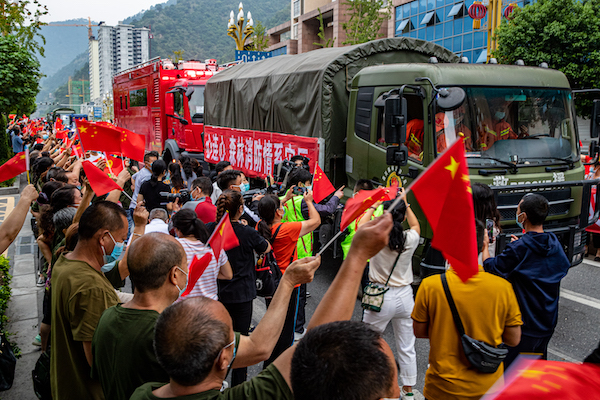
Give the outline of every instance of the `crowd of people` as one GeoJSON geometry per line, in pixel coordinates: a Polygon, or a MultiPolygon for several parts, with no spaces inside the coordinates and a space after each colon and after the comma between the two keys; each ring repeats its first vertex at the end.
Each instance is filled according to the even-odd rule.
{"type": "MultiPolygon", "coordinates": [[[[445,273],[424,278],[414,296],[413,257],[421,239],[421,225],[402,191],[399,205],[391,209],[391,202],[376,203],[351,224],[342,243],[344,262],[310,319],[305,317],[306,290],[321,262],[313,232],[342,206],[343,186],[318,204],[313,201],[312,176],[303,157],[295,157],[296,167],[286,176],[286,186],[278,191],[245,195],[251,186],[246,176],[222,160],[211,174],[192,158],[184,157],[165,163],[156,152],[147,152],[142,163],[124,159],[122,172],[112,177],[121,189],[96,197],[78,159],[50,130],[30,150],[30,180],[14,210],[0,228],[0,251],[4,251],[15,238],[30,209],[42,260],[39,281],[45,288],[40,335],[34,341],[50,358],[50,387],[53,399],[87,398],[132,399],[184,398],[189,399],[411,399],[418,375],[415,347],[416,337],[430,340],[429,365],[426,372],[424,394],[427,399],[475,399],[485,395],[520,353],[535,353],[545,359],[549,342],[557,323],[560,282],[571,266],[555,235],[544,231],[543,224],[548,212],[548,200],[539,194],[527,194],[519,202],[515,222],[524,232],[498,253],[495,242],[502,232],[492,190],[484,184],[472,184],[480,267],[479,274],[463,283],[449,265],[445,273]],[[272,254],[283,276],[273,296],[266,298],[267,312],[252,330],[252,303],[257,297],[255,260],[263,254],[272,254]],[[494,347],[508,346],[508,354],[502,365],[491,373],[479,372],[466,358],[452,307],[457,309],[465,334],[494,347]],[[228,217],[240,245],[213,257],[186,297],[191,261],[213,251],[206,243],[222,219],[228,217]],[[384,295],[380,310],[365,309],[361,321],[350,322],[358,295],[368,285],[384,295]],[[391,321],[398,360],[382,335],[391,321]],[[248,379],[246,367],[263,362],[263,370],[258,376],[248,379]],[[134,294],[122,292],[126,279],[130,280],[134,294]],[[231,369],[231,388],[223,383],[231,369]]],[[[89,152],[82,156],[103,169],[107,167],[102,155],[89,152]]],[[[371,180],[358,180],[352,193],[374,189],[371,180]]]]}

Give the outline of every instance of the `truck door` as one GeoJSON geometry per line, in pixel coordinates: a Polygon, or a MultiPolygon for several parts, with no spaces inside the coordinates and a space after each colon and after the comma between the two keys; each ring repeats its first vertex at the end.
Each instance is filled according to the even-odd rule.
{"type": "Polygon", "coordinates": [[[168,139],[175,139],[180,148],[186,148],[187,146],[185,131],[186,120],[185,121],[184,104],[184,95],[180,90],[174,89],[166,93],[165,108],[165,114],[167,118],[166,124],[167,130],[167,135],[168,139]]]}

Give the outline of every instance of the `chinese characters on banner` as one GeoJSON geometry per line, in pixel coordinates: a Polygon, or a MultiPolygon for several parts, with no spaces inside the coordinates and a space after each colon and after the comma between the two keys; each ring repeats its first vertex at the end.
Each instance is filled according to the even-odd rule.
{"type": "Polygon", "coordinates": [[[318,159],[319,151],[318,139],[314,138],[258,131],[221,127],[205,126],[204,135],[204,157],[207,162],[216,163],[223,160],[229,161],[235,169],[242,171],[248,177],[262,177],[273,174],[275,165],[295,155],[304,155],[310,159],[309,166],[313,172],[315,163],[318,159]]]}

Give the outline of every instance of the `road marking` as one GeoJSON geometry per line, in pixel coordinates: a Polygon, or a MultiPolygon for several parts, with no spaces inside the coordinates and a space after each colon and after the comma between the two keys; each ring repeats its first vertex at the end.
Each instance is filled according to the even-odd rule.
{"type": "Polygon", "coordinates": [[[561,289],[560,294],[562,298],[565,298],[579,303],[585,305],[598,309],[600,309],[600,300],[589,296],[584,295],[565,289],[561,289]]]}
{"type": "Polygon", "coordinates": [[[566,361],[576,363],[581,363],[581,361],[573,358],[553,348],[548,347],[548,353],[550,353],[556,356],[557,357],[564,359],[566,361]]]}

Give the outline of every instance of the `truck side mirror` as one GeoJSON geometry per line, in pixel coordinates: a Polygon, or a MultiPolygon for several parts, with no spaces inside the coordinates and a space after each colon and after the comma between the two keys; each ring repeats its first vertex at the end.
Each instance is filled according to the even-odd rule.
{"type": "Polygon", "coordinates": [[[595,99],[593,102],[593,107],[590,130],[590,137],[593,138],[597,138],[599,137],[600,129],[600,99],[595,99]]]}
{"type": "Polygon", "coordinates": [[[406,139],[406,134],[407,102],[405,98],[399,95],[390,95],[385,101],[384,116],[385,114],[385,142],[389,144],[403,144],[406,139]]]}
{"type": "Polygon", "coordinates": [[[598,154],[599,150],[599,145],[597,141],[591,141],[589,146],[589,150],[588,155],[590,158],[595,159],[598,154]]]}

